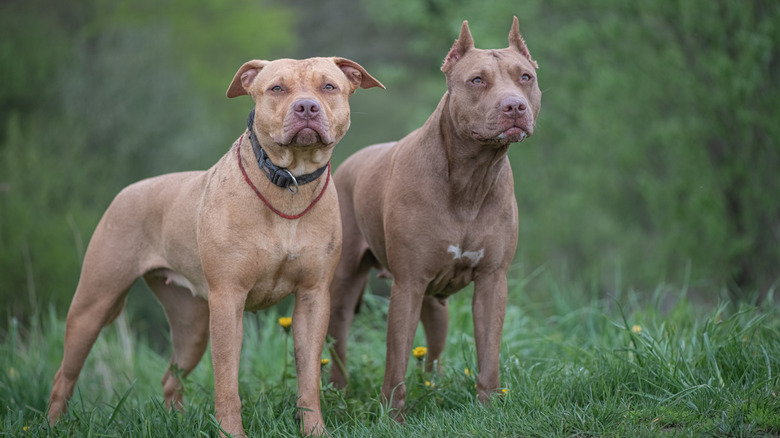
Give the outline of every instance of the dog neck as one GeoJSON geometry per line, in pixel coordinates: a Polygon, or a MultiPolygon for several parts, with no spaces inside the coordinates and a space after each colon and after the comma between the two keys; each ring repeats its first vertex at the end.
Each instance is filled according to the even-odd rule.
{"type": "Polygon", "coordinates": [[[434,113],[439,120],[429,120],[426,124],[440,140],[447,163],[447,175],[452,196],[462,203],[481,204],[488,192],[492,189],[503,172],[505,166],[509,164],[507,154],[509,145],[485,145],[470,137],[461,135],[458,130],[455,122],[450,115],[449,91],[443,97],[434,113]]]}
{"type": "Polygon", "coordinates": [[[298,193],[298,186],[312,182],[318,179],[325,171],[329,167],[329,162],[312,173],[294,176],[290,170],[286,168],[275,166],[261,146],[254,132],[253,128],[255,109],[253,108],[248,115],[247,126],[249,133],[249,137],[256,159],[259,168],[274,185],[282,188],[286,188],[294,193],[298,193]]]}
{"type": "MultiPolygon", "coordinates": [[[[245,133],[238,139],[236,147],[236,152],[237,164],[246,183],[255,193],[260,200],[275,214],[280,217],[291,220],[300,218],[310,211],[318,202],[322,198],[326,191],[330,180],[330,162],[325,166],[327,170],[326,177],[318,195],[314,196],[314,193],[307,189],[304,191],[311,194],[312,198],[305,196],[301,198],[294,195],[298,192],[288,187],[291,193],[286,195],[288,207],[291,205],[297,205],[302,207],[301,202],[311,198],[311,200],[308,205],[297,213],[288,213],[276,208],[273,204],[260,190],[252,181],[243,164],[247,157],[242,157],[241,146],[244,142],[245,133]],[[296,201],[292,198],[299,199],[296,201]]],[[[311,191],[317,189],[317,185],[312,185],[311,191]]],[[[266,182],[266,188],[273,187],[266,182]]],[[[273,197],[280,198],[278,194],[273,197]]],[[[280,197],[285,199],[285,196],[280,197]]]]}

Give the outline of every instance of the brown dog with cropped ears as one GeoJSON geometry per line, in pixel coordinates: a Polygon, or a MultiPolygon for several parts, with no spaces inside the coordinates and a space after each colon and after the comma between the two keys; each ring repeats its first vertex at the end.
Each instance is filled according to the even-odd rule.
{"type": "MultiPolygon", "coordinates": [[[[406,393],[404,381],[417,324],[421,319],[427,339],[429,368],[439,358],[444,347],[448,325],[447,297],[474,281],[473,315],[478,367],[477,388],[479,399],[484,401],[499,388],[499,350],[507,297],[507,272],[517,247],[518,214],[508,153],[509,146],[532,135],[540,107],[541,95],[536,76],[537,66],[520,35],[516,16],[509,33],[509,47],[501,50],[476,50],[467,22],[463,22],[459,38],[448,53],[441,68],[446,77],[447,91],[434,112],[423,126],[396,143],[379,144],[362,149],[345,161],[334,175],[342,215],[344,242],[340,263],[331,287],[331,318],[328,333],[335,338],[334,356],[344,363],[348,330],[363,294],[369,269],[374,266],[390,273],[393,278],[388,317],[386,367],[382,391],[384,398],[391,402],[396,418],[402,419],[406,393]]],[[[346,377],[338,366],[331,370],[331,380],[338,386],[346,385],[346,377]]]]}
{"type": "MultiPolygon", "coordinates": [[[[346,132],[350,124],[349,97],[357,88],[384,87],[355,62],[342,58],[312,58],[303,60],[249,61],[238,70],[227,92],[228,98],[249,94],[255,103],[247,130],[210,170],[169,174],[137,182],[119,193],[100,220],[87,249],[79,283],[68,313],[62,364],[56,375],[50,397],[49,420],[53,423],[64,411],[85,360],[102,327],[112,322],[124,306],[128,289],[138,277],[143,277],[162,305],[170,325],[173,353],[171,364],[186,376],[200,361],[210,337],[214,374],[216,418],[232,436],[244,436],[238,387],[243,312],[267,308],[294,293],[293,332],[302,434],[324,433],[319,397],[320,361],[328,323],[329,296],[328,287],[339,258],[342,232],[335,186],[330,183],[330,160],[333,148],[346,132]]],[[[180,380],[168,369],[162,381],[166,406],[181,407],[180,380]]]]}

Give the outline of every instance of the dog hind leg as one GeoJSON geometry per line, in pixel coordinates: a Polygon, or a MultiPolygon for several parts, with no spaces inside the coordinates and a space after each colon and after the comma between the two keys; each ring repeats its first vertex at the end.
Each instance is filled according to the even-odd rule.
{"type": "Polygon", "coordinates": [[[97,264],[90,264],[89,250],[81,277],[67,316],[62,363],[55,376],[49,402],[49,420],[52,424],[66,410],[68,401],[72,395],[76,382],[87,357],[102,328],[112,322],[120,313],[126,303],[126,295],[137,276],[131,272],[115,272],[96,266],[116,261],[98,260],[100,257],[91,257],[97,264]]]}
{"type": "Polygon", "coordinates": [[[209,309],[207,301],[194,296],[190,290],[169,281],[168,270],[154,271],[145,275],[144,279],[163,307],[169,324],[171,340],[173,345],[173,352],[170,364],[163,377],[162,382],[164,396],[166,407],[171,408],[181,409],[182,402],[181,383],[179,379],[187,376],[190,372],[200,361],[208,345],[209,333],[209,309]]]}
{"type": "Polygon", "coordinates": [[[421,320],[425,332],[427,348],[428,348],[426,359],[426,370],[430,372],[432,369],[434,361],[438,361],[445,346],[448,327],[448,312],[447,301],[438,299],[430,296],[424,297],[421,312],[421,320]]]}

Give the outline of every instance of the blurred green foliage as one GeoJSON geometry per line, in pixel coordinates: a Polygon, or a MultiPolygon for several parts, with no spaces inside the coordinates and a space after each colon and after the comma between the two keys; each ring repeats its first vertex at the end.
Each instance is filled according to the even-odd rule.
{"type": "Polygon", "coordinates": [[[438,70],[464,19],[468,19],[478,48],[504,48],[513,14],[520,18],[520,29],[538,65],[543,104],[535,136],[510,148],[521,220],[517,260],[521,277],[543,266],[566,278],[590,280],[604,294],[621,287],[652,288],[660,282],[687,283],[690,288],[715,297],[730,289],[736,298],[767,291],[778,277],[780,262],[780,84],[780,3],[773,1],[576,2],[531,0],[483,3],[463,0],[337,1],[192,1],[8,0],[0,4],[0,298],[4,315],[23,316],[41,302],[54,302],[63,310],[75,289],[84,248],[103,210],[122,187],[138,179],[168,172],[210,167],[241,132],[250,103],[247,97],[232,102],[223,95],[238,66],[251,58],[346,56],[362,64],[388,87],[388,91],[360,90],[352,100],[352,128],[333,154],[335,165],[364,145],[397,139],[424,123],[445,90],[443,74],[438,70]]]}
{"type": "Polygon", "coordinates": [[[282,7],[248,0],[227,3],[210,0],[183,2],[149,0],[112,2],[23,0],[0,3],[0,191],[0,294],[5,314],[24,315],[41,302],[55,301],[60,309],[67,306],[77,283],[83,252],[96,223],[114,195],[124,186],[138,179],[172,171],[206,168],[215,162],[242,131],[251,102],[248,98],[228,101],[224,94],[237,69],[248,59],[274,56],[296,40],[290,31],[292,12],[282,7]]]}

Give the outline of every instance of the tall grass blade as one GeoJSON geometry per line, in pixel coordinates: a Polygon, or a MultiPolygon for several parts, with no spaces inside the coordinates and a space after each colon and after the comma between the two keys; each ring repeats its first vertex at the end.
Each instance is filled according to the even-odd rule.
{"type": "Polygon", "coordinates": [[[709,338],[709,337],[706,331],[703,334],[703,343],[705,347],[706,353],[707,358],[715,373],[720,387],[724,387],[724,382],[716,359],[713,353],[709,338]]]}
{"type": "Polygon", "coordinates": [[[117,404],[112,411],[107,421],[107,425],[110,425],[115,419],[120,409],[125,402],[135,386],[136,380],[133,380],[128,388],[117,404]]]}

